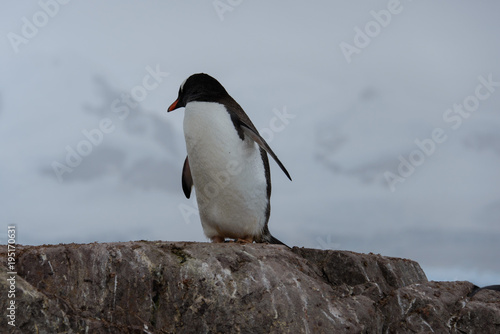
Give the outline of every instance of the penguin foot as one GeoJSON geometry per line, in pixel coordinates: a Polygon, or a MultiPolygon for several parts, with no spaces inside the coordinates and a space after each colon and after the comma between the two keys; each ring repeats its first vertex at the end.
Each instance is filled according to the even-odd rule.
{"type": "Polygon", "coordinates": [[[237,237],[236,242],[242,244],[253,243],[253,237],[247,237],[245,238],[238,238],[237,237]]]}
{"type": "Polygon", "coordinates": [[[239,238],[226,240],[224,237],[219,236],[215,236],[215,237],[210,238],[213,243],[224,243],[228,242],[233,243],[238,243],[242,244],[253,243],[254,241],[253,237],[249,236],[251,237],[239,238]]]}
{"type": "Polygon", "coordinates": [[[212,237],[211,240],[214,243],[223,243],[225,242],[225,238],[224,238],[220,236],[214,236],[216,237],[212,237]]]}

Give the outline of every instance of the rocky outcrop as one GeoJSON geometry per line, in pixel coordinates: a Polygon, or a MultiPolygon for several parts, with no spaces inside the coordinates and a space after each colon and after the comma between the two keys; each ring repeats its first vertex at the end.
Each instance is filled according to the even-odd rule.
{"type": "MultiPolygon", "coordinates": [[[[500,292],[484,290],[469,298],[474,285],[468,282],[429,282],[418,264],[410,260],[349,252],[296,248],[290,250],[282,246],[264,244],[157,242],[139,242],[50,245],[46,246],[18,246],[16,252],[15,299],[5,298],[6,292],[11,286],[7,267],[2,265],[0,282],[2,295],[0,308],[7,310],[10,300],[15,300],[15,327],[8,325],[9,317],[0,318],[0,327],[14,333],[430,333],[500,333],[500,292]]],[[[0,256],[6,264],[6,246],[0,246],[0,256]]]]}

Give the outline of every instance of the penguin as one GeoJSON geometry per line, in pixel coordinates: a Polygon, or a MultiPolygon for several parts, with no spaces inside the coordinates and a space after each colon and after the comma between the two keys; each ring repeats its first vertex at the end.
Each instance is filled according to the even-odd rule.
{"type": "Polygon", "coordinates": [[[263,243],[280,244],[289,247],[271,235],[268,226],[270,213],[271,180],[268,154],[273,158],[290,181],[292,180],[287,170],[261,135],[242,108],[216,79],[204,73],[190,75],[180,86],[177,99],[168,107],[167,112],[184,107],[183,127],[187,151],[187,156],[184,162],[182,173],[182,186],[185,196],[189,199],[194,185],[203,231],[207,238],[217,243],[231,239],[244,243],[263,243]]]}

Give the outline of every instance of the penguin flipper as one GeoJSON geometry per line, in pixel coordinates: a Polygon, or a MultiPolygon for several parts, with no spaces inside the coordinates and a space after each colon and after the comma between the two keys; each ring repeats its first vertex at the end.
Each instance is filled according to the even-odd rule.
{"type": "Polygon", "coordinates": [[[182,174],[182,185],[183,191],[187,199],[188,198],[189,200],[191,192],[193,184],[192,176],[189,165],[188,157],[186,157],[183,167],[182,174]]]}
{"type": "Polygon", "coordinates": [[[247,135],[254,141],[271,156],[289,179],[290,180],[292,180],[287,170],[267,143],[260,135],[260,134],[253,129],[251,127],[240,120],[241,129],[242,129],[245,135],[247,135]]]}

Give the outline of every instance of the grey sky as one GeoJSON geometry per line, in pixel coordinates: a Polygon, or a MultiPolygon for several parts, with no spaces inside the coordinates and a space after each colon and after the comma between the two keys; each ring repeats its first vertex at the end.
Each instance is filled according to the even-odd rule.
{"type": "Polygon", "coordinates": [[[0,98],[0,185],[0,207],[3,224],[17,223],[19,244],[122,241],[145,239],[205,241],[193,199],[185,200],[179,179],[185,155],[181,109],[168,114],[164,111],[176,97],[180,83],[192,73],[205,72],[217,78],[246,111],[290,172],[294,182],[289,182],[272,161],[273,192],[270,228],[274,236],[291,245],[369,252],[417,260],[432,280],[470,280],[479,285],[500,283],[500,264],[494,254],[500,254],[500,135],[500,83],[499,3],[494,1],[471,2],[461,1],[436,2],[426,1],[305,2],[205,1],[201,3],[138,1],[39,1],[11,2],[0,14],[1,53],[0,98]],[[54,161],[69,168],[58,179],[54,161]],[[79,150],[88,155],[68,158],[68,152],[79,150]],[[391,186],[387,180],[388,174],[399,177],[391,186]]]}

